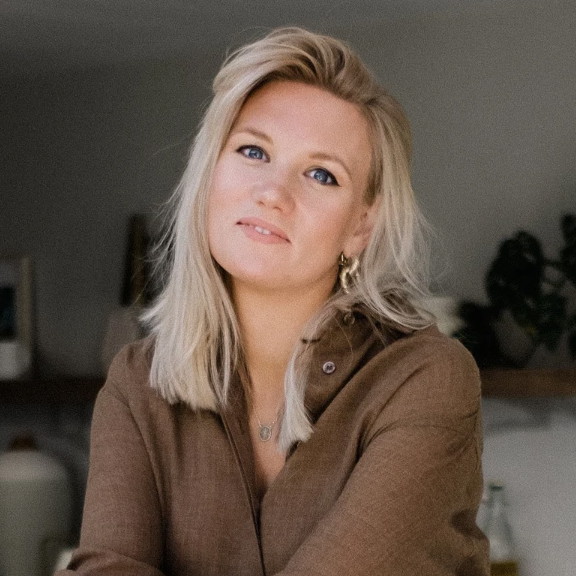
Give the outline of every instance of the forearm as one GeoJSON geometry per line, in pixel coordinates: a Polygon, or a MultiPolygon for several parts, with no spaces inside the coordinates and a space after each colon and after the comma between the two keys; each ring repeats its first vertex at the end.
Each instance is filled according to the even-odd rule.
{"type": "Polygon", "coordinates": [[[433,430],[422,429],[408,437],[405,430],[384,433],[362,458],[336,504],[299,549],[279,576],[371,576],[375,575],[400,576],[423,573],[427,576],[452,576],[468,565],[467,576],[486,575],[485,556],[485,540],[474,523],[481,482],[480,466],[472,440],[462,440],[445,452],[442,459],[433,444],[440,439],[433,430]],[[426,449],[430,457],[424,461],[415,455],[426,449]],[[404,454],[404,458],[398,458],[398,449],[404,454]],[[391,452],[397,452],[391,461],[391,452]]]}

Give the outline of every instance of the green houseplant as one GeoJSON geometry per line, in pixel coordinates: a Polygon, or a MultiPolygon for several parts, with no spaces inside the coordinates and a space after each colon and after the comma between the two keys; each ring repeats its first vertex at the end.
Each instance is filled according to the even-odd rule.
{"type": "Polygon", "coordinates": [[[471,351],[482,368],[500,366],[521,367],[503,352],[494,328],[504,312],[508,312],[518,326],[530,340],[533,352],[542,346],[551,352],[556,350],[562,338],[566,335],[568,348],[572,359],[576,359],[576,312],[572,305],[576,287],[576,214],[567,214],[561,217],[560,225],[563,242],[556,258],[550,259],[545,255],[540,242],[534,235],[522,230],[502,242],[485,278],[485,287],[488,298],[487,306],[467,301],[461,302],[460,313],[465,325],[457,335],[471,351]]]}

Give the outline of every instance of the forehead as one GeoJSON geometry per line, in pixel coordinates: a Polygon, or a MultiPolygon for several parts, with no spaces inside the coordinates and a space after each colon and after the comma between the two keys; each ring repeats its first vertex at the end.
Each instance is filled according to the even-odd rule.
{"type": "Polygon", "coordinates": [[[363,179],[362,188],[366,186],[372,154],[368,122],[358,106],[339,97],[324,89],[303,83],[291,81],[271,81],[253,92],[247,99],[241,109],[232,128],[232,133],[243,131],[257,131],[263,133],[275,143],[285,143],[295,151],[337,156],[344,160],[354,177],[363,179]]]}
{"type": "Polygon", "coordinates": [[[344,100],[324,89],[303,83],[291,81],[272,81],[254,91],[244,103],[235,121],[234,129],[246,122],[255,120],[271,122],[285,129],[300,130],[311,137],[332,133],[332,137],[347,134],[346,140],[358,145],[368,143],[369,133],[366,119],[357,105],[344,100]]]}

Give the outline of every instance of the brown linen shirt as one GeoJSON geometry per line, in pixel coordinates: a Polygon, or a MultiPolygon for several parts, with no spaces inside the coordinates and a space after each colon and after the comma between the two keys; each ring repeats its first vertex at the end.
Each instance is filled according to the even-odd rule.
{"type": "Polygon", "coordinates": [[[229,407],[220,414],[193,410],[182,403],[170,406],[147,385],[152,344],[149,339],[127,347],[116,359],[95,406],[92,435],[91,461],[80,544],[67,570],[56,575],[231,576],[487,576],[487,541],[474,522],[482,489],[480,393],[478,371],[468,352],[457,342],[431,328],[381,341],[368,317],[356,312],[353,322],[337,319],[309,349],[311,367],[305,399],[315,427],[312,437],[291,449],[284,467],[260,501],[257,497],[245,399],[237,381],[229,407]]]}

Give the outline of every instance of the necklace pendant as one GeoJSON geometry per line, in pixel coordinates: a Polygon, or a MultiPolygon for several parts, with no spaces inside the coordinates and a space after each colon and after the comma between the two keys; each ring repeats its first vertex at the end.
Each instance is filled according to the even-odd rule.
{"type": "Polygon", "coordinates": [[[263,442],[267,442],[271,439],[272,435],[272,425],[260,425],[259,427],[258,436],[259,434],[259,439],[263,442]]]}

